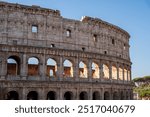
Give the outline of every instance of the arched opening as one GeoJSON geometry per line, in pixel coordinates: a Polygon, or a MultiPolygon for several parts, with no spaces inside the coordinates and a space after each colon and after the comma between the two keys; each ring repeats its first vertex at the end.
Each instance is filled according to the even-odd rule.
{"type": "Polygon", "coordinates": [[[103,78],[109,79],[109,67],[105,64],[102,65],[103,74],[103,78]]]}
{"type": "Polygon", "coordinates": [[[87,78],[87,67],[85,63],[81,61],[79,64],[79,77],[83,78],[87,78]]]}
{"type": "Polygon", "coordinates": [[[66,93],[65,91],[64,98],[66,100],[72,100],[73,98],[73,93],[69,91],[67,91],[66,93]]]}
{"type": "Polygon", "coordinates": [[[7,93],[7,100],[18,100],[19,98],[19,96],[17,92],[15,91],[11,91],[7,93]]]}
{"type": "Polygon", "coordinates": [[[52,77],[56,77],[57,68],[57,64],[55,60],[50,58],[47,60],[47,76],[52,77]]]}
{"type": "Polygon", "coordinates": [[[100,93],[97,91],[96,90],[93,94],[93,100],[100,100],[100,93]]]}
{"type": "Polygon", "coordinates": [[[71,37],[71,30],[69,29],[67,29],[66,32],[67,37],[71,37]]]}
{"type": "Polygon", "coordinates": [[[124,95],[123,91],[121,91],[120,98],[122,100],[124,100],[124,95]]]}
{"type": "Polygon", "coordinates": [[[92,77],[95,78],[99,78],[99,68],[98,63],[97,65],[94,61],[92,64],[92,77]]]}
{"type": "Polygon", "coordinates": [[[117,68],[114,66],[112,66],[112,79],[117,79],[117,68]]]}
{"type": "Polygon", "coordinates": [[[64,68],[63,76],[66,77],[73,77],[73,65],[71,61],[67,60],[65,60],[63,64],[64,68]]]}
{"type": "Polygon", "coordinates": [[[37,58],[33,57],[32,57],[28,59],[28,75],[31,76],[35,76],[39,74],[39,60],[37,58]]]}
{"type": "Polygon", "coordinates": [[[7,74],[10,75],[19,75],[20,73],[20,58],[16,56],[10,56],[7,60],[7,74]]]}
{"type": "Polygon", "coordinates": [[[127,75],[127,69],[124,69],[124,79],[126,82],[128,78],[127,77],[128,73],[127,75]]]}
{"type": "Polygon", "coordinates": [[[35,91],[30,91],[27,96],[27,100],[38,100],[38,93],[35,91]]]}
{"type": "Polygon", "coordinates": [[[115,92],[113,94],[113,100],[118,100],[118,94],[119,93],[115,92]]]}
{"type": "Polygon", "coordinates": [[[56,96],[56,92],[52,91],[51,91],[49,92],[48,92],[47,96],[47,100],[56,100],[57,99],[56,96]]]}
{"type": "Polygon", "coordinates": [[[122,80],[123,80],[123,69],[119,67],[119,79],[122,80]]]}
{"type": "Polygon", "coordinates": [[[104,93],[104,100],[109,100],[110,98],[109,92],[107,91],[105,92],[104,93]]]}
{"type": "Polygon", "coordinates": [[[87,92],[83,91],[84,92],[81,92],[79,96],[80,100],[88,100],[88,96],[87,92]]]}

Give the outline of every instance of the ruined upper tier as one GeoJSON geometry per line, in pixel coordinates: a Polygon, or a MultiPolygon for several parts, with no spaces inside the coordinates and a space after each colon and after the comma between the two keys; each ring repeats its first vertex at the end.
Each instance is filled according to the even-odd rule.
{"type": "Polygon", "coordinates": [[[0,44],[16,45],[27,46],[44,47],[48,48],[63,49],[75,51],[87,52],[101,54],[110,56],[119,57],[123,59],[130,60],[129,53],[129,40],[130,36],[127,32],[117,26],[111,24],[100,19],[96,18],[89,17],[87,16],[82,18],[81,21],[64,18],[61,15],[59,10],[53,10],[45,8],[41,8],[40,6],[34,6],[36,5],[29,6],[17,4],[8,3],[4,2],[0,2],[0,44]]]}

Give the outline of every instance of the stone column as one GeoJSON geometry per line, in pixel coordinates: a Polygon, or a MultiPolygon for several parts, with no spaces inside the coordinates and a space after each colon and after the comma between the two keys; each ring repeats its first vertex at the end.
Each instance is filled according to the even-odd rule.
{"type": "Polygon", "coordinates": [[[132,73],[130,68],[130,83],[132,79],[132,73]]]}
{"type": "Polygon", "coordinates": [[[58,65],[57,63],[58,67],[58,73],[57,71],[58,75],[58,79],[62,79],[63,77],[63,57],[60,56],[59,61],[58,65]]]}
{"type": "Polygon", "coordinates": [[[124,65],[122,69],[123,69],[123,82],[125,82],[124,75],[124,65]]]}
{"type": "Polygon", "coordinates": [[[101,88],[101,100],[104,100],[104,88],[101,88]]]}
{"type": "Polygon", "coordinates": [[[119,83],[119,66],[117,64],[117,79],[119,83]]]}
{"type": "Polygon", "coordinates": [[[26,54],[23,54],[21,66],[21,74],[22,80],[26,80],[27,72],[28,74],[28,63],[26,59],[27,59],[26,56],[26,54]]]}
{"type": "Polygon", "coordinates": [[[112,80],[112,66],[110,62],[109,67],[109,79],[112,80]]]}
{"type": "Polygon", "coordinates": [[[88,75],[89,81],[92,81],[92,61],[93,60],[89,59],[89,63],[87,67],[88,67],[88,75]]]}
{"type": "Polygon", "coordinates": [[[100,79],[104,78],[103,77],[103,63],[100,62],[100,79]]]}
{"type": "Polygon", "coordinates": [[[92,87],[91,89],[90,87],[89,92],[88,100],[92,100],[93,95],[92,92],[92,87]]]}
{"type": "Polygon", "coordinates": [[[46,77],[46,67],[47,67],[45,59],[45,53],[43,56],[42,54],[40,58],[41,58],[40,64],[39,68],[40,66],[40,80],[45,80],[46,79],[45,75],[46,77]]]}
{"type": "Polygon", "coordinates": [[[1,65],[2,63],[1,68],[1,80],[6,79],[7,71],[7,60],[8,59],[4,58],[3,57],[2,61],[1,65]]]}
{"type": "Polygon", "coordinates": [[[76,81],[79,81],[79,59],[77,58],[75,58],[74,67],[74,71],[73,69],[74,73],[74,76],[76,81]]]}
{"type": "Polygon", "coordinates": [[[63,100],[62,88],[59,88],[59,100],[63,100]]]}

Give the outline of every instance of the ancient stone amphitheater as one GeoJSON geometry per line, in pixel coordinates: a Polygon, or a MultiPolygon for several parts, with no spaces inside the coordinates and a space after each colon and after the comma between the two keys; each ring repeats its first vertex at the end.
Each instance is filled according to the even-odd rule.
{"type": "Polygon", "coordinates": [[[130,37],[128,33],[122,29],[114,25],[97,18],[94,18],[86,16],[80,20],[75,20],[63,18],[58,10],[53,10],[34,5],[30,6],[23,5],[4,2],[0,2],[0,99],[17,99],[24,100],[28,99],[51,100],[57,99],[58,100],[94,100],[121,99],[132,99],[131,67],[131,63],[129,55],[129,39],[130,37]]]}

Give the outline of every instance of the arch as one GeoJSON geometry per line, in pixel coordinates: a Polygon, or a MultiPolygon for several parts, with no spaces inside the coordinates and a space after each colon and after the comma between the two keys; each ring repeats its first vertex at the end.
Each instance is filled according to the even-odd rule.
{"type": "Polygon", "coordinates": [[[39,74],[39,60],[35,57],[30,57],[28,60],[28,75],[33,76],[35,76],[39,74]]]}
{"type": "Polygon", "coordinates": [[[20,58],[17,56],[10,56],[7,60],[7,74],[10,75],[19,75],[20,73],[20,58]]]}
{"type": "Polygon", "coordinates": [[[104,94],[104,100],[109,100],[110,99],[110,95],[108,91],[105,91],[104,94]]]}
{"type": "Polygon", "coordinates": [[[126,67],[124,70],[124,79],[126,82],[128,78],[127,77],[128,75],[126,67]]]}
{"type": "Polygon", "coordinates": [[[14,91],[9,91],[7,94],[7,100],[18,100],[19,99],[19,95],[18,92],[14,91]]]}
{"type": "Polygon", "coordinates": [[[87,65],[83,62],[81,61],[79,64],[79,77],[86,78],[87,78],[87,73],[88,73],[87,69],[87,65]]]}
{"type": "Polygon", "coordinates": [[[73,93],[69,91],[68,91],[64,93],[64,99],[67,100],[72,100],[73,98],[73,93]]]}
{"type": "Polygon", "coordinates": [[[88,96],[87,92],[84,91],[80,93],[79,98],[81,100],[88,100],[88,96]]]}
{"type": "Polygon", "coordinates": [[[50,57],[47,61],[47,68],[46,75],[52,77],[56,77],[57,68],[57,64],[55,60],[51,58],[50,57]]]}
{"type": "Polygon", "coordinates": [[[49,91],[47,95],[47,100],[56,100],[57,99],[56,92],[54,91],[49,91]]]}
{"type": "Polygon", "coordinates": [[[123,70],[120,66],[119,69],[119,80],[123,80],[123,70]]]}
{"type": "Polygon", "coordinates": [[[100,93],[98,91],[94,91],[96,92],[93,92],[93,97],[92,95],[93,99],[94,100],[100,100],[100,93]]]}
{"type": "Polygon", "coordinates": [[[73,77],[73,65],[71,61],[67,59],[63,62],[64,69],[63,76],[66,77],[73,77]]]}
{"type": "Polygon", "coordinates": [[[117,70],[116,66],[112,66],[112,79],[117,79],[117,70]]]}
{"type": "Polygon", "coordinates": [[[67,37],[71,37],[71,30],[69,29],[66,30],[66,35],[67,37]]]}
{"type": "Polygon", "coordinates": [[[27,100],[38,100],[38,93],[35,91],[30,91],[27,95],[27,100]]]}
{"type": "Polygon", "coordinates": [[[115,91],[113,94],[113,100],[118,100],[118,92],[115,91]]]}
{"type": "Polygon", "coordinates": [[[103,74],[103,78],[109,79],[109,67],[105,64],[103,64],[102,67],[103,74]]]}
{"type": "Polygon", "coordinates": [[[92,77],[95,78],[100,78],[99,75],[99,65],[94,62],[92,62],[92,77]]]}

